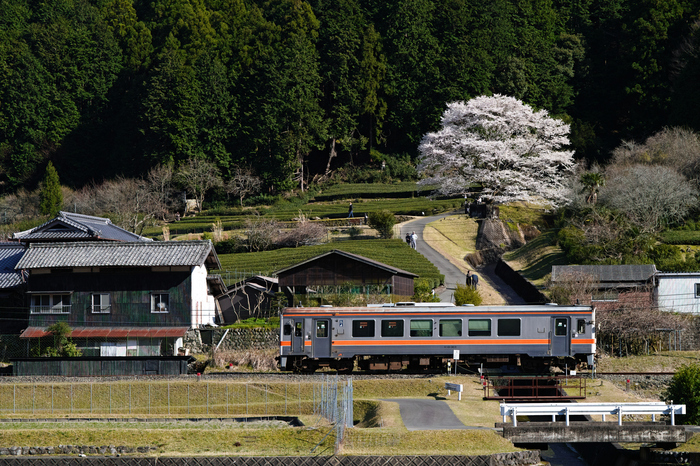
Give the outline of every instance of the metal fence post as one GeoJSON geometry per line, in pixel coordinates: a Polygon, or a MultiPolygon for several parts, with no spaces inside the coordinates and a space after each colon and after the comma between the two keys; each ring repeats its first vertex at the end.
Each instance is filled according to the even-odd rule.
{"type": "Polygon", "coordinates": [[[246,382],[246,416],[248,416],[249,412],[249,401],[248,386],[248,382],[246,382]]]}
{"type": "Polygon", "coordinates": [[[170,383],[169,381],[167,386],[168,392],[168,413],[170,416],[171,412],[171,407],[170,409],[171,404],[170,393],[170,383]]]}
{"type": "Polygon", "coordinates": [[[90,387],[90,413],[93,414],[93,385],[91,382],[90,387]]]}

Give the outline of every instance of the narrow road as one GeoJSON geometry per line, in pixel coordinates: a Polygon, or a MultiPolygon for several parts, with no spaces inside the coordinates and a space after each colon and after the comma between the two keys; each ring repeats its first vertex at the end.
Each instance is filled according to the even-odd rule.
{"type": "MultiPolygon", "coordinates": [[[[464,284],[466,278],[464,273],[450,261],[424,242],[423,231],[426,225],[433,222],[456,213],[445,213],[440,215],[420,218],[402,224],[400,230],[400,238],[405,238],[406,234],[415,231],[418,237],[416,249],[439,269],[440,273],[445,276],[445,289],[439,293],[440,302],[454,302],[453,295],[457,284],[464,284]]],[[[488,264],[476,270],[482,280],[488,281],[491,286],[505,301],[507,305],[527,304],[508,284],[495,274],[495,264],[488,264]]]]}
{"type": "Polygon", "coordinates": [[[461,271],[446,258],[440,254],[424,242],[423,235],[423,230],[427,224],[453,214],[449,213],[445,213],[437,216],[424,217],[404,223],[401,227],[400,232],[401,238],[405,238],[406,234],[415,231],[418,237],[416,250],[424,256],[439,269],[440,273],[445,276],[445,289],[439,295],[441,302],[453,302],[453,294],[456,288],[456,284],[465,284],[465,274],[461,271]]]}

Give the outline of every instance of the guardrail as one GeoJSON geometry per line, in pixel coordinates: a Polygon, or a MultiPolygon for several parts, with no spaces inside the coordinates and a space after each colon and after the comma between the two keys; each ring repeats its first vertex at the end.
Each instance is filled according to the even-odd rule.
{"type": "Polygon", "coordinates": [[[675,414],[686,414],[686,405],[680,405],[666,404],[662,402],[647,402],[645,403],[544,403],[500,404],[500,411],[505,424],[507,416],[512,416],[513,426],[517,426],[517,416],[552,416],[552,422],[556,422],[556,415],[565,416],[566,426],[570,426],[569,421],[570,415],[602,415],[605,422],[605,415],[618,415],[618,425],[622,426],[622,415],[652,415],[652,422],[657,414],[664,415],[670,415],[671,425],[675,425],[675,414]]]}

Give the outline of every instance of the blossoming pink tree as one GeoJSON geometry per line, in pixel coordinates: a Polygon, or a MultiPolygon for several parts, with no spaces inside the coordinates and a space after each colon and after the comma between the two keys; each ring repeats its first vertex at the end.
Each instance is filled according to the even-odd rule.
{"type": "Polygon", "coordinates": [[[438,132],[425,134],[419,146],[420,153],[418,169],[423,178],[420,184],[426,186],[437,186],[438,192],[445,195],[464,194],[472,184],[479,184],[484,187],[482,196],[485,201],[496,203],[519,201],[556,205],[565,203],[567,191],[564,182],[574,166],[573,152],[565,148],[569,143],[569,125],[550,117],[545,110],[536,111],[515,98],[501,95],[477,97],[466,102],[450,102],[442,118],[442,127],[438,132]]]}

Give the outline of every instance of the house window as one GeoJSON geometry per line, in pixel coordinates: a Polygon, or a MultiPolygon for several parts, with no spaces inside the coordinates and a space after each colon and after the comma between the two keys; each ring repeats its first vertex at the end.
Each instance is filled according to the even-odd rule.
{"type": "Polygon", "coordinates": [[[605,291],[600,291],[592,293],[592,301],[597,302],[614,302],[618,301],[618,291],[614,290],[607,290],[605,291]]]}
{"type": "Polygon", "coordinates": [[[31,296],[30,312],[33,314],[69,314],[71,311],[71,294],[35,294],[31,296]]]}
{"type": "Polygon", "coordinates": [[[92,294],[92,313],[110,313],[111,308],[110,303],[110,294],[92,294]]]}
{"type": "Polygon", "coordinates": [[[696,283],[695,286],[695,296],[696,298],[700,298],[700,283],[696,283]]]}
{"type": "Polygon", "coordinates": [[[155,293],[151,295],[151,313],[167,313],[169,310],[169,295],[166,293],[155,293]]]}

